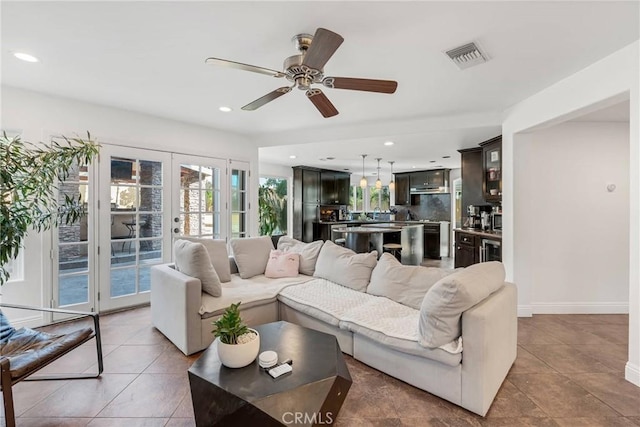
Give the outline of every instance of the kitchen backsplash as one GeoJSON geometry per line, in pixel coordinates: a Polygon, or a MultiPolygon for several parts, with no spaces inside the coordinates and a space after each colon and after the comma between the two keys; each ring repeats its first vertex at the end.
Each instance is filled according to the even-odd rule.
{"type": "Polygon", "coordinates": [[[407,209],[411,212],[413,219],[417,219],[439,221],[451,221],[451,194],[425,194],[421,195],[411,195],[412,206],[396,206],[397,213],[396,218],[400,220],[406,219],[407,215],[407,209]]]}

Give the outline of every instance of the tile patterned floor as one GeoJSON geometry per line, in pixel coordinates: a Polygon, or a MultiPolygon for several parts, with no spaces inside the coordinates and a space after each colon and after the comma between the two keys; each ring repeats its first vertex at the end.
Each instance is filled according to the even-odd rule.
{"type": "MultiPolygon", "coordinates": [[[[640,389],[625,381],[623,372],[627,357],[628,315],[537,315],[532,318],[519,318],[519,338],[518,357],[487,416],[483,418],[346,357],[354,382],[335,425],[340,427],[357,426],[596,426],[608,427],[640,426],[640,389]]],[[[92,380],[20,383],[14,389],[18,426],[194,426],[194,421],[186,370],[200,355],[186,357],[150,325],[150,309],[146,307],[100,317],[104,339],[105,372],[100,379],[92,380]]],[[[95,369],[93,348],[87,345],[46,368],[49,373],[83,372],[95,369]]]]}

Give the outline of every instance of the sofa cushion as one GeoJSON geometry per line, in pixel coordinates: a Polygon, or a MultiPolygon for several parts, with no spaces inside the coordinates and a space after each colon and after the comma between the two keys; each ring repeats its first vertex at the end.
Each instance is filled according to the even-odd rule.
{"type": "Polygon", "coordinates": [[[220,280],[218,275],[212,265],[207,251],[204,245],[200,243],[194,243],[183,239],[175,240],[174,247],[175,265],[177,270],[188,276],[196,278],[201,281],[203,291],[215,297],[219,297],[222,293],[220,280]]]}
{"type": "Polygon", "coordinates": [[[461,335],[461,317],[462,313],[485,299],[491,294],[504,286],[505,274],[503,263],[493,261],[473,265],[445,277],[432,286],[426,294],[421,306],[419,326],[420,344],[426,347],[438,347],[454,340],[461,335]]]}
{"type": "Polygon", "coordinates": [[[225,283],[231,281],[231,275],[226,241],[222,239],[204,238],[200,238],[181,236],[180,239],[196,243],[200,243],[204,245],[208,253],[211,262],[221,282],[225,283]]]}
{"type": "Polygon", "coordinates": [[[293,285],[298,285],[315,279],[305,275],[298,275],[294,277],[274,279],[268,278],[264,275],[258,275],[248,279],[243,279],[237,274],[232,274],[231,281],[222,284],[222,296],[218,298],[214,298],[207,294],[202,293],[201,304],[198,312],[202,318],[208,318],[222,314],[229,305],[239,301],[242,302],[241,308],[244,309],[274,302],[279,294],[283,289],[293,285]]]}
{"type": "Polygon", "coordinates": [[[300,255],[296,253],[285,253],[279,250],[271,250],[269,259],[265,271],[265,276],[269,278],[273,278],[294,277],[298,276],[298,272],[300,260],[300,255]]]}
{"type": "Polygon", "coordinates": [[[351,309],[355,306],[363,305],[368,299],[373,297],[363,292],[358,292],[344,286],[339,285],[328,280],[320,278],[316,278],[303,284],[286,288],[282,290],[278,297],[281,302],[303,313],[332,325],[337,326],[341,318],[351,309]]]}
{"type": "Polygon", "coordinates": [[[283,236],[278,240],[277,249],[286,252],[292,252],[300,254],[300,261],[299,272],[306,275],[313,276],[315,270],[317,259],[318,257],[324,242],[320,240],[308,243],[305,243],[287,236],[283,236]]]}
{"type": "Polygon", "coordinates": [[[358,254],[347,248],[341,247],[330,241],[326,241],[322,247],[316,265],[314,276],[326,279],[361,292],[365,291],[369,283],[372,271],[376,264],[377,260],[377,251],[373,251],[369,253],[362,253],[358,254]]]}
{"type": "Polygon", "coordinates": [[[231,239],[230,243],[233,253],[241,278],[245,279],[265,273],[271,250],[274,249],[272,241],[268,235],[263,237],[245,238],[237,238],[231,239]]]}
{"type": "Polygon", "coordinates": [[[373,270],[370,282],[366,292],[373,295],[385,297],[415,309],[419,310],[426,293],[437,281],[446,276],[453,273],[453,270],[418,266],[406,266],[401,264],[395,257],[388,253],[384,253],[373,270]]]}

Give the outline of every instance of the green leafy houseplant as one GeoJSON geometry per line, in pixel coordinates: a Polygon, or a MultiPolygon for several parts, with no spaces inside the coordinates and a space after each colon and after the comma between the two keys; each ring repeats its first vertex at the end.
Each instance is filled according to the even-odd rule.
{"type": "Polygon", "coordinates": [[[225,344],[238,344],[238,337],[242,335],[250,332],[249,328],[242,321],[239,310],[239,306],[241,302],[235,304],[231,304],[220,318],[212,323],[216,328],[212,331],[215,337],[220,338],[220,341],[225,344]]]}
{"type": "Polygon", "coordinates": [[[64,194],[64,201],[58,202],[55,190],[59,181],[65,179],[77,164],[88,164],[98,155],[99,147],[87,132],[87,139],[61,137],[60,141],[52,141],[51,145],[35,144],[24,141],[19,136],[9,137],[4,131],[0,137],[0,211],[1,215],[0,232],[0,286],[9,279],[9,273],[5,268],[6,264],[17,256],[30,229],[40,232],[63,223],[70,224],[77,222],[86,212],[84,204],[79,195],[64,194]]]}

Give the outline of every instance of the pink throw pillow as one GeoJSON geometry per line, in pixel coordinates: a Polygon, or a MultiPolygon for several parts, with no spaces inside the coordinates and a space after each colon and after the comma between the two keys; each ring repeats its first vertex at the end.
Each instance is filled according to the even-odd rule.
{"type": "Polygon", "coordinates": [[[283,252],[279,250],[271,250],[265,272],[265,276],[269,278],[296,277],[298,273],[300,258],[300,254],[288,252],[283,252]]]}

